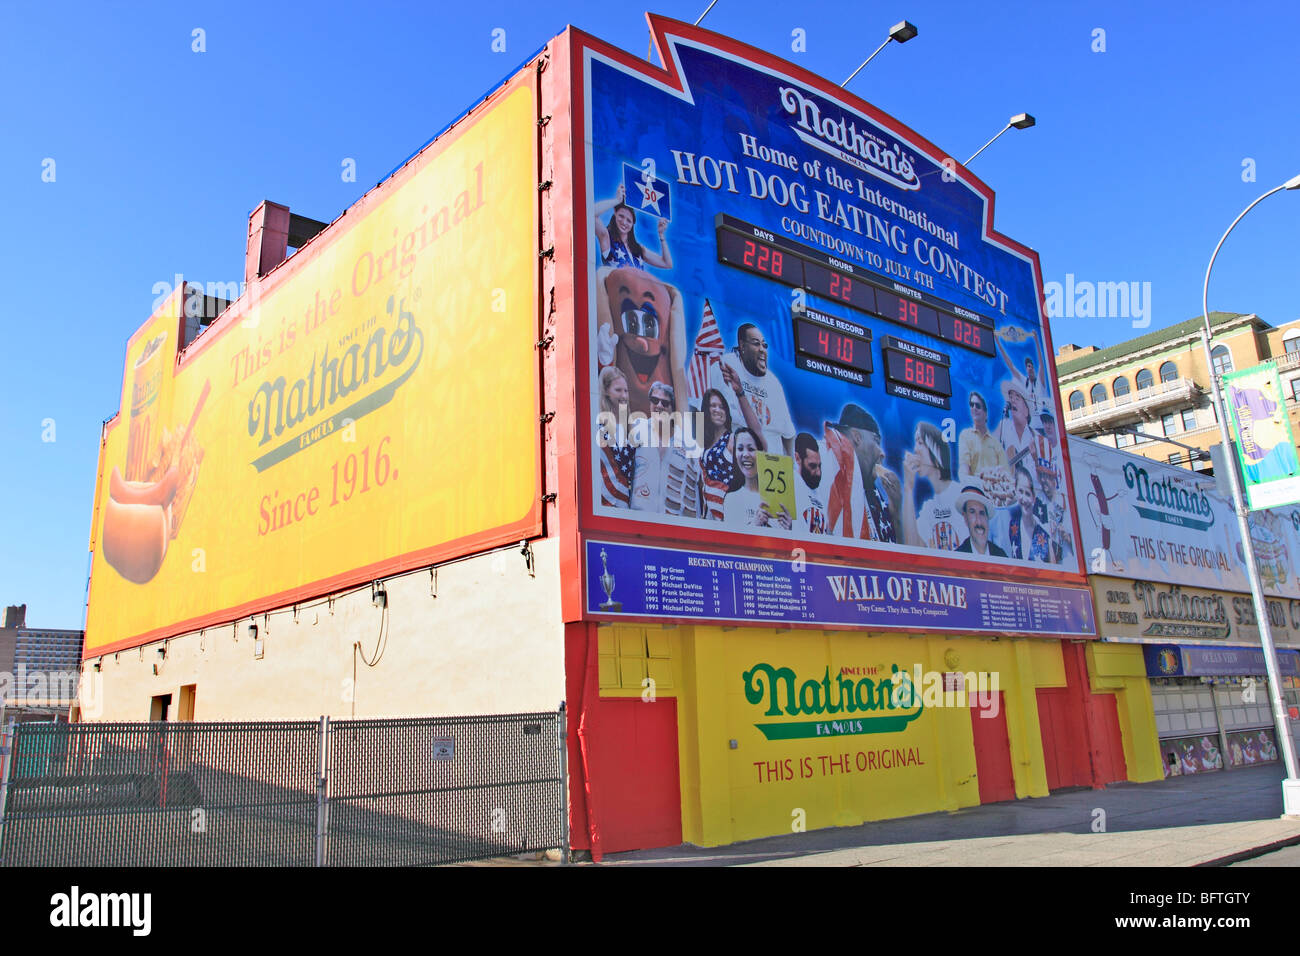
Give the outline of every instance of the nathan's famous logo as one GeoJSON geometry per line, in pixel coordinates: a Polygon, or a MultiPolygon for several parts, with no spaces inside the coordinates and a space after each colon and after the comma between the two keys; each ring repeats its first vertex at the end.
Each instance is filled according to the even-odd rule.
{"type": "Polygon", "coordinates": [[[252,462],[257,470],[262,471],[331,434],[346,421],[354,421],[388,403],[417,368],[422,356],[424,337],[412,313],[404,310],[405,301],[390,295],[385,308],[390,317],[397,311],[398,321],[391,330],[380,325],[363,341],[356,341],[342,353],[331,356],[328,344],[318,358],[314,351],[305,374],[290,384],[284,375],[259,384],[248,404],[248,432],[260,447],[272,441],[279,442],[252,462]],[[358,392],[365,392],[344,407],[295,434],[291,430],[358,392]],[[292,434],[287,440],[280,440],[287,430],[292,434]]]}
{"type": "Polygon", "coordinates": [[[1135,510],[1144,518],[1203,531],[1208,529],[1214,524],[1215,516],[1213,508],[1207,496],[1202,492],[1185,488],[1174,478],[1169,476],[1153,482],[1146,469],[1131,462],[1125,462],[1122,471],[1127,487],[1136,492],[1138,504],[1134,505],[1135,510]]]}
{"type": "Polygon", "coordinates": [[[163,331],[146,345],[135,364],[136,376],[132,384],[131,413],[134,416],[156,399],[161,383],[164,364],[161,360],[161,348],[167,337],[167,332],[163,331]],[[155,355],[159,356],[159,360],[155,360],[155,355]]]}
{"type": "Polygon", "coordinates": [[[924,711],[922,698],[907,672],[892,664],[890,676],[874,681],[868,676],[855,681],[842,671],[832,682],[828,666],[821,680],[809,679],[799,682],[794,671],[787,667],[776,668],[766,663],[759,663],[743,674],[746,699],[751,704],[759,705],[767,701],[765,716],[774,717],[785,715],[832,718],[798,722],[762,723],[754,725],[770,740],[901,732],[924,711]]]}
{"type": "Polygon", "coordinates": [[[1165,590],[1148,581],[1133,581],[1133,592],[1142,604],[1144,620],[1150,622],[1142,633],[1146,636],[1171,639],[1180,637],[1222,639],[1229,638],[1231,632],[1224,595],[1209,591],[1199,594],[1186,593],[1180,585],[1171,585],[1165,590]]]}
{"type": "Polygon", "coordinates": [[[914,168],[913,157],[905,152],[898,142],[889,143],[869,130],[859,128],[857,121],[848,119],[842,115],[837,118],[823,114],[820,106],[796,88],[782,87],[778,90],[784,110],[796,117],[797,129],[793,130],[803,142],[835,157],[869,174],[905,189],[916,190],[920,188],[920,180],[914,168]]]}

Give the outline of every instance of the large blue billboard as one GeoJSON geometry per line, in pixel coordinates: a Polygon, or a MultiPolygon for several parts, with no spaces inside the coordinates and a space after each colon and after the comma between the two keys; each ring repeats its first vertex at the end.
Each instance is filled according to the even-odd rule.
{"type": "Polygon", "coordinates": [[[1036,261],[1032,252],[989,233],[991,195],[946,156],[890,120],[789,74],[795,69],[675,36],[667,48],[681,87],[587,49],[583,61],[587,247],[592,437],[591,504],[596,516],[649,523],[640,530],[670,538],[677,529],[812,542],[940,557],[946,562],[1080,572],[1036,261]]]}

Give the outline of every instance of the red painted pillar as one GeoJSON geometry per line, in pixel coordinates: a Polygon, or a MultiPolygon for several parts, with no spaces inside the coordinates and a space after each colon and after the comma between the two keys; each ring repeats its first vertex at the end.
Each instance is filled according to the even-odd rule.
{"type": "Polygon", "coordinates": [[[1119,727],[1116,697],[1112,694],[1092,692],[1087,671],[1086,642],[1063,642],[1067,686],[1071,689],[1070,700],[1081,708],[1083,739],[1088,759],[1091,784],[1094,789],[1101,789],[1108,783],[1127,778],[1126,763],[1124,759],[1122,738],[1119,727]]]}
{"type": "Polygon", "coordinates": [[[565,624],[565,657],[567,716],[567,746],[568,750],[570,833],[571,850],[593,850],[587,797],[589,786],[583,739],[588,730],[588,710],[598,694],[598,652],[595,626],[582,622],[565,624]],[[595,659],[596,669],[591,671],[591,659],[595,659]],[[588,683],[594,685],[589,700],[588,683]]]}
{"type": "Polygon", "coordinates": [[[1091,689],[1087,674],[1086,647],[1083,643],[1064,640],[1062,646],[1069,705],[1076,715],[1075,726],[1081,728],[1082,733],[1072,758],[1086,764],[1085,771],[1087,780],[1093,789],[1103,789],[1105,782],[1100,771],[1092,710],[1091,689]]]}

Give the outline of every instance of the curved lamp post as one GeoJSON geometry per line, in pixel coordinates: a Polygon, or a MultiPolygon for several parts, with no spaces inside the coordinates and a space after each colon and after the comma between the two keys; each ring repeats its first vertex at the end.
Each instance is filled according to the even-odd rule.
{"type": "Polygon", "coordinates": [[[1216,246],[1207,267],[1203,288],[1203,314],[1202,343],[1205,359],[1213,386],[1213,396],[1233,494],[1233,505],[1238,517],[1247,571],[1266,664],[1271,706],[1287,772],[1287,779],[1283,781],[1284,813],[1290,815],[1300,814],[1300,781],[1297,777],[1296,754],[1281,694],[1280,669],[1269,623],[1266,600],[1258,573],[1253,542],[1250,532],[1247,507],[1237,472],[1237,463],[1231,456],[1232,445],[1220,379],[1214,371],[1211,344],[1212,331],[1208,307],[1208,286],[1215,259],[1228,236],[1240,221],[1259,203],[1280,191],[1300,189],[1300,176],[1296,176],[1257,198],[1234,220],[1216,246]]]}
{"type": "Polygon", "coordinates": [[[965,166],[969,166],[972,161],[996,141],[999,137],[1012,128],[1021,129],[1031,128],[1036,125],[1036,120],[1031,114],[1022,113],[1011,117],[1006,125],[966,161],[965,166]]]}
{"type": "Polygon", "coordinates": [[[905,20],[891,27],[888,36],[872,54],[839,85],[846,88],[848,84],[878,54],[891,42],[905,43],[916,36],[919,32],[916,26],[905,20]]]}

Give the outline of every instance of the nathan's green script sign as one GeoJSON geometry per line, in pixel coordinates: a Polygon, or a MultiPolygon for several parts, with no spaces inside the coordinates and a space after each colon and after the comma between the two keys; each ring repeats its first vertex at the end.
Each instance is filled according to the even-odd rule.
{"type": "Polygon", "coordinates": [[[832,680],[828,666],[820,680],[813,678],[800,682],[794,670],[760,662],[743,674],[746,699],[752,705],[767,705],[764,716],[805,716],[818,718],[810,721],[754,724],[769,741],[832,736],[901,732],[925,710],[921,694],[906,671],[893,664],[890,677],[882,677],[877,683],[866,677],[855,682],[841,674],[832,680]],[[856,712],[865,716],[853,717],[856,712]]]}
{"type": "Polygon", "coordinates": [[[1252,510],[1300,502],[1300,465],[1275,362],[1267,362],[1249,369],[1223,375],[1223,386],[1237,443],[1248,506],[1252,510]]]}

